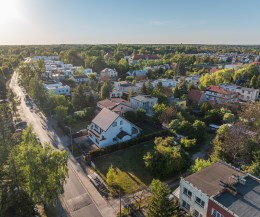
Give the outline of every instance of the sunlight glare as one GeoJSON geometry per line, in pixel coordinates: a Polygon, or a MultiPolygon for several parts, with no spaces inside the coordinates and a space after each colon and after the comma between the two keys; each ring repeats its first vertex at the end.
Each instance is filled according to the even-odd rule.
{"type": "Polygon", "coordinates": [[[14,20],[20,19],[20,15],[17,6],[17,0],[0,0],[0,27],[2,30],[8,28],[10,24],[11,25],[14,20]]]}

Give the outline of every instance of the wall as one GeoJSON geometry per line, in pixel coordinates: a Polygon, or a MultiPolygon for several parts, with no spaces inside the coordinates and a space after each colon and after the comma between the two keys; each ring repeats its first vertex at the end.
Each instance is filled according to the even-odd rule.
{"type": "Polygon", "coordinates": [[[228,212],[213,201],[211,200],[213,199],[209,199],[208,206],[208,208],[207,217],[212,217],[212,209],[214,208],[216,210],[225,217],[234,217],[234,215],[232,215],[232,214],[228,212]]]}
{"type": "Polygon", "coordinates": [[[190,204],[190,213],[192,213],[196,210],[204,217],[206,217],[207,213],[208,203],[209,197],[193,186],[189,183],[187,182],[183,179],[181,179],[180,184],[180,205],[182,205],[182,201],[184,200],[188,203],[190,204]],[[203,208],[195,202],[195,198],[196,196],[203,200],[205,203],[204,208],[203,208]],[[188,189],[188,190],[192,192],[192,197],[190,198],[183,193],[184,187],[188,189]]]}

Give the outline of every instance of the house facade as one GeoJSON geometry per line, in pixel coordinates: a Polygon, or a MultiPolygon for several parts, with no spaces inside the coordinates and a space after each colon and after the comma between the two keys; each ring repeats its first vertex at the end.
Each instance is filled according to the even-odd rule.
{"type": "Polygon", "coordinates": [[[178,82],[174,79],[158,79],[151,82],[151,83],[153,87],[157,87],[155,86],[160,82],[161,82],[163,87],[170,87],[168,88],[176,87],[177,83],[178,82]]]}
{"type": "Polygon", "coordinates": [[[73,75],[73,77],[72,75],[70,79],[74,81],[74,82],[78,84],[83,83],[87,83],[88,79],[88,76],[86,75],[73,75]]]}
{"type": "Polygon", "coordinates": [[[146,115],[151,116],[153,115],[153,106],[158,103],[158,98],[150,96],[151,95],[140,95],[132,97],[131,96],[130,101],[131,107],[136,110],[140,109],[144,109],[146,111],[146,115]]]}
{"type": "Polygon", "coordinates": [[[208,87],[205,93],[206,97],[208,101],[213,101],[219,104],[229,102],[227,103],[236,102],[238,101],[238,93],[225,90],[225,89],[219,86],[213,85],[212,85],[208,87]]]}
{"type": "Polygon", "coordinates": [[[89,139],[99,147],[101,148],[132,139],[136,137],[140,134],[141,130],[141,129],[122,117],[118,114],[104,107],[92,121],[88,128],[89,139]]]}
{"type": "Polygon", "coordinates": [[[62,95],[69,96],[70,94],[70,87],[67,85],[63,86],[61,82],[49,81],[44,84],[44,86],[47,91],[48,92],[52,92],[56,94],[57,95],[62,95]]]}
{"type": "Polygon", "coordinates": [[[239,99],[243,101],[255,102],[259,97],[259,89],[250,88],[244,87],[239,86],[230,84],[222,84],[219,86],[225,89],[225,90],[235,92],[239,94],[239,99]]]}
{"type": "Polygon", "coordinates": [[[107,68],[103,69],[100,73],[100,77],[102,78],[105,77],[114,78],[118,76],[118,72],[114,69],[107,68]]]}

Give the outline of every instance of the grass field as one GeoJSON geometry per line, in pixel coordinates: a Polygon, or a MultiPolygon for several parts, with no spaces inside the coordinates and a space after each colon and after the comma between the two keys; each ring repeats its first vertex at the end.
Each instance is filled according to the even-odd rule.
{"type": "Polygon", "coordinates": [[[74,133],[80,131],[78,130],[86,129],[90,122],[86,121],[81,121],[79,120],[74,123],[70,124],[70,126],[73,134],[74,133]]]}
{"type": "Polygon", "coordinates": [[[105,177],[111,164],[117,170],[121,188],[127,193],[131,193],[139,189],[142,185],[146,185],[146,186],[150,184],[152,180],[152,176],[149,171],[145,167],[143,157],[147,152],[153,150],[154,144],[153,142],[146,142],[127,149],[122,150],[102,157],[97,158],[93,161],[96,166],[96,169],[105,177]]]}

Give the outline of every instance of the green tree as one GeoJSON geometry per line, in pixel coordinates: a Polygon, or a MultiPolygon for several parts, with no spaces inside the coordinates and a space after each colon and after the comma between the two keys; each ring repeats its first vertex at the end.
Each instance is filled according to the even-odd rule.
{"type": "Polygon", "coordinates": [[[198,158],[195,160],[195,164],[191,167],[192,172],[195,173],[201,170],[202,169],[207,167],[211,165],[213,162],[209,160],[199,159],[198,158]]]}
{"type": "Polygon", "coordinates": [[[102,85],[101,90],[101,98],[104,99],[109,98],[111,89],[111,86],[106,82],[102,85]]]}
{"type": "Polygon", "coordinates": [[[150,217],[172,217],[175,209],[174,203],[169,199],[170,190],[168,186],[164,183],[163,183],[158,180],[153,180],[150,186],[151,192],[152,192],[152,196],[149,202],[147,216],[150,217]]]}
{"type": "MultiPolygon", "coordinates": [[[[15,165],[16,169],[16,174],[19,174],[19,189],[26,189],[26,191],[32,200],[36,203],[42,202],[44,204],[49,204],[55,202],[58,198],[59,195],[63,193],[63,186],[65,182],[68,175],[67,163],[68,159],[68,154],[64,151],[60,152],[53,149],[50,145],[46,144],[44,148],[39,145],[34,134],[32,132],[30,127],[24,133],[22,143],[14,148],[11,152],[11,157],[10,157],[7,170],[13,171],[13,167],[9,165],[15,165]]],[[[16,180],[15,176],[12,180],[16,180]]]]}
{"type": "Polygon", "coordinates": [[[250,87],[253,88],[257,88],[257,76],[255,75],[251,78],[250,83],[250,87]]]}
{"type": "Polygon", "coordinates": [[[204,122],[199,120],[195,120],[195,121],[192,126],[193,126],[194,132],[193,134],[195,139],[198,141],[196,142],[200,142],[199,143],[204,141],[205,138],[206,126],[204,122]]]}
{"type": "Polygon", "coordinates": [[[145,95],[147,95],[147,90],[146,85],[147,84],[143,83],[141,89],[141,93],[145,95]]]}
{"type": "Polygon", "coordinates": [[[196,146],[196,139],[181,138],[180,143],[182,146],[183,147],[186,149],[190,149],[196,146]]]}
{"type": "Polygon", "coordinates": [[[72,105],[73,106],[75,110],[81,110],[87,106],[87,97],[86,97],[84,89],[82,85],[78,85],[75,89],[75,91],[73,93],[71,101],[72,105]]]}
{"type": "Polygon", "coordinates": [[[67,118],[68,112],[68,107],[60,105],[56,107],[55,110],[56,114],[56,118],[58,122],[62,122],[65,121],[66,116],[67,118]]]}

